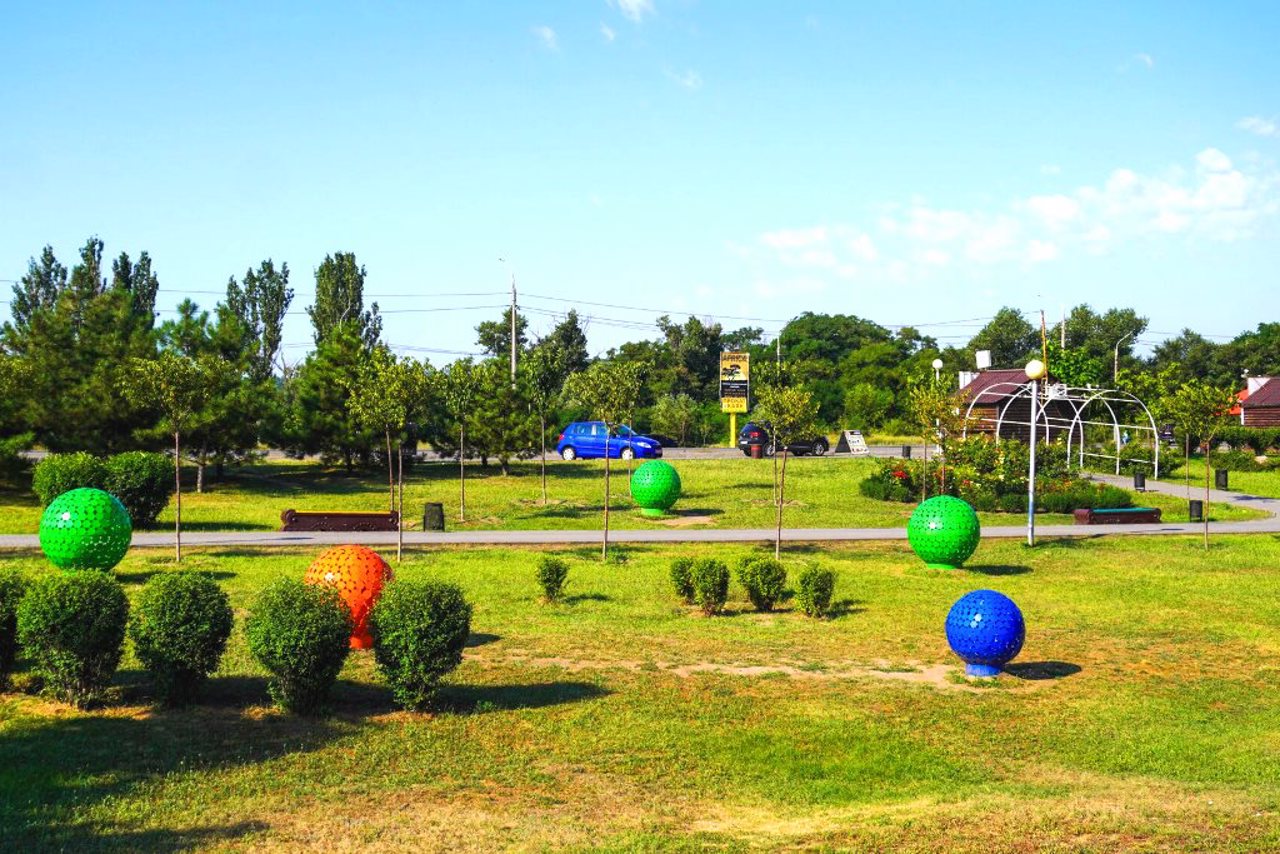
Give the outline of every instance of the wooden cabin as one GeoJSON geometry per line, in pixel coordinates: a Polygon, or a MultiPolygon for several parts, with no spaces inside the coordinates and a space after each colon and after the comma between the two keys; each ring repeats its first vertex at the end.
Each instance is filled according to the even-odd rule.
{"type": "Polygon", "coordinates": [[[1247,379],[1247,386],[1239,403],[1240,423],[1247,427],[1280,427],[1280,377],[1252,377],[1247,379]]]}

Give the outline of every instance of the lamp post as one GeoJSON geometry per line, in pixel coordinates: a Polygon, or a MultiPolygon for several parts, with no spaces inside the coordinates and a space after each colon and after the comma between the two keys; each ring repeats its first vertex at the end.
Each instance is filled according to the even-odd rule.
{"type": "Polygon", "coordinates": [[[1036,462],[1036,431],[1038,396],[1038,381],[1046,375],[1047,371],[1044,362],[1034,358],[1025,366],[1025,372],[1030,382],[1030,446],[1027,503],[1027,546],[1035,546],[1035,484],[1036,462]]]}
{"type": "Polygon", "coordinates": [[[1119,348],[1122,343],[1136,333],[1130,332],[1117,341],[1114,349],[1113,362],[1113,385],[1116,384],[1118,377],[1118,358],[1119,348]]]}
{"type": "Polygon", "coordinates": [[[940,371],[944,364],[940,358],[936,358],[931,362],[935,377],[935,385],[940,379],[940,371]]]}

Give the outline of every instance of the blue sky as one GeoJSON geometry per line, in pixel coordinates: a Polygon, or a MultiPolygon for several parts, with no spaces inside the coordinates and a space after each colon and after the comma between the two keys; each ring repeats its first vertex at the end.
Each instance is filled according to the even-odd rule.
{"type": "Polygon", "coordinates": [[[297,295],[285,334],[290,361],[306,354],[314,268],[328,251],[353,251],[368,270],[367,289],[386,311],[385,340],[438,363],[474,349],[474,324],[496,316],[513,271],[536,333],[579,300],[593,351],[652,334],[656,313],[692,313],[774,331],[800,311],[855,313],[888,325],[915,324],[947,343],[961,343],[1003,304],[1057,316],[1063,305],[1132,306],[1152,319],[1147,345],[1186,326],[1222,337],[1280,318],[1276,271],[1280,255],[1280,7],[1273,3],[1099,3],[693,2],[689,0],[581,0],[555,3],[15,3],[5,10],[5,54],[0,79],[0,279],[17,279],[46,242],[69,264],[88,234],[103,237],[108,253],[150,251],[161,280],[160,308],[171,309],[187,294],[210,308],[228,279],[267,256],[290,264],[297,295]]]}

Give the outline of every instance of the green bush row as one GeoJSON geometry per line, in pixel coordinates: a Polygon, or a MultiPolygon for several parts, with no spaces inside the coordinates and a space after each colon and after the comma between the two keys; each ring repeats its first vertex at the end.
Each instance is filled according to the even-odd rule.
{"type": "Polygon", "coordinates": [[[37,463],[33,472],[32,487],[42,506],[47,506],[58,496],[72,489],[86,487],[101,489],[117,497],[128,511],[135,527],[151,526],[168,503],[175,486],[173,462],[163,454],[135,451],[102,458],[83,452],[64,454],[50,454],[37,463]]]}
{"type": "Polygon", "coordinates": [[[1216,441],[1227,444],[1233,449],[1250,451],[1255,455],[1262,455],[1272,451],[1280,455],[1280,427],[1246,427],[1238,425],[1231,425],[1221,429],[1216,437],[1216,441]]]}
{"type": "MultiPolygon", "coordinates": [[[[727,600],[730,572],[723,562],[710,558],[694,559],[680,556],[670,563],[670,576],[673,588],[686,604],[697,604],[707,616],[721,613],[727,600]]],[[[769,612],[785,596],[787,573],[782,564],[775,559],[763,556],[748,556],[739,563],[737,576],[754,608],[763,612],[769,612]]],[[[796,597],[802,611],[808,616],[821,617],[829,613],[835,582],[832,570],[809,566],[799,574],[796,597]]]]}
{"type": "MultiPolygon", "coordinates": [[[[0,681],[7,680],[21,647],[45,693],[83,708],[101,700],[119,663],[127,631],[140,662],[151,674],[161,701],[175,706],[193,701],[207,677],[216,670],[232,628],[233,616],[227,595],[207,576],[182,571],[154,576],[140,591],[131,613],[121,582],[106,573],[95,571],[44,576],[31,584],[13,571],[0,573],[0,681]]],[[[351,628],[349,610],[333,589],[283,579],[262,591],[244,625],[251,653],[270,674],[269,689],[274,701],[288,711],[310,715],[322,709],[348,653],[351,628]]],[[[421,708],[433,700],[440,678],[458,665],[470,628],[471,608],[455,585],[398,581],[388,586],[370,614],[376,660],[398,702],[406,708],[421,708]]]]}

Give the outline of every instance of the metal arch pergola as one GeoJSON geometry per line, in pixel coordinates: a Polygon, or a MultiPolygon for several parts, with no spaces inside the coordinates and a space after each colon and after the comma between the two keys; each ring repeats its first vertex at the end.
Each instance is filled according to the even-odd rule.
{"type": "MultiPolygon", "coordinates": [[[[1123,429],[1151,433],[1152,459],[1128,458],[1128,462],[1151,465],[1153,474],[1159,471],[1159,432],[1151,412],[1140,399],[1130,393],[1117,390],[1056,384],[1042,386],[1035,424],[1043,425],[1046,437],[1051,435],[1050,428],[1054,427],[1067,432],[1067,460],[1071,461],[1074,444],[1078,467],[1083,468],[1085,457],[1115,460],[1115,474],[1120,474],[1121,460],[1119,452],[1123,429]],[[1116,454],[1099,453],[1086,450],[1085,433],[1086,426],[1110,427],[1116,454]],[[1113,404],[1136,405],[1146,417],[1147,424],[1125,424],[1120,422],[1113,404]],[[1052,414],[1046,404],[1055,401],[1066,403],[1074,414],[1069,418],[1052,414]],[[1110,417],[1110,421],[1098,421],[1085,417],[1096,404],[1104,405],[1110,417]]],[[[1011,404],[1022,397],[1030,398],[1033,383],[1000,382],[991,385],[974,395],[966,411],[963,435],[967,435],[970,422],[994,423],[996,441],[1002,441],[1001,430],[1007,424],[1031,428],[1031,421],[1006,418],[1011,404]],[[997,418],[973,418],[973,408],[980,403],[984,405],[995,404],[997,418]]]]}

